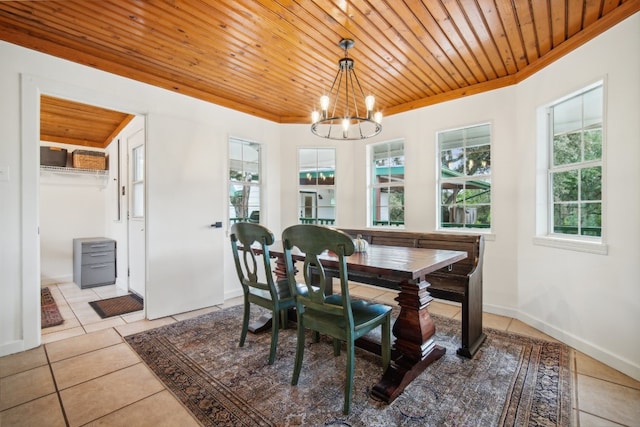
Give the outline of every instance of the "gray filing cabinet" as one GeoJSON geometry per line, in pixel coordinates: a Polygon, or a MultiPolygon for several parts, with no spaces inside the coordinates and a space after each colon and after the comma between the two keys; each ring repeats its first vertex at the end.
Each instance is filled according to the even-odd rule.
{"type": "Polygon", "coordinates": [[[114,284],[116,280],[116,241],[112,239],[97,237],[95,238],[79,238],[73,239],[73,278],[75,283],[82,289],[92,287],[114,284]]]}

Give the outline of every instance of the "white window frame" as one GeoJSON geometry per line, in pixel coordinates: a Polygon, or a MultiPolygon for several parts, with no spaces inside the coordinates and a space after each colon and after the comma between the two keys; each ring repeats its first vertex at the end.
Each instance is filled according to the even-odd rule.
{"type": "MultiPolygon", "coordinates": [[[[263,168],[264,144],[243,138],[231,136],[228,139],[228,165],[226,174],[227,176],[227,195],[226,199],[228,219],[227,221],[230,227],[235,221],[231,220],[236,217],[230,213],[232,208],[229,196],[232,185],[237,184],[237,181],[231,181],[230,172],[232,168],[231,150],[230,147],[233,142],[249,145],[254,145],[259,147],[258,160],[258,170],[257,172],[259,179],[257,183],[249,183],[250,188],[257,187],[259,190],[258,209],[259,215],[258,223],[264,223],[264,190],[265,189],[263,168]]],[[[252,209],[247,212],[247,218],[251,215],[252,209]]],[[[240,161],[244,162],[244,158],[240,161]]],[[[252,208],[251,204],[248,208],[252,208]]]]}
{"type": "Polygon", "coordinates": [[[606,166],[607,90],[606,79],[603,78],[563,97],[538,108],[536,116],[537,123],[536,200],[536,233],[532,242],[537,245],[603,255],[607,255],[608,249],[606,242],[606,166]],[[600,161],[577,162],[574,166],[581,164],[586,167],[596,165],[601,167],[601,186],[602,192],[601,199],[601,237],[555,233],[553,222],[553,195],[551,173],[559,168],[552,168],[553,142],[553,128],[551,109],[560,104],[575,97],[582,95],[602,85],[602,144],[600,161]]]}
{"type": "Polygon", "coordinates": [[[490,213],[494,212],[492,192],[493,194],[493,181],[492,177],[493,169],[493,162],[491,161],[491,171],[487,174],[463,176],[454,178],[447,178],[443,179],[441,166],[441,153],[442,151],[439,136],[444,133],[464,130],[484,126],[489,126],[489,143],[490,159],[493,158],[493,123],[486,121],[454,128],[446,129],[436,132],[435,139],[436,153],[435,157],[436,161],[436,230],[444,232],[469,232],[486,234],[488,236],[492,236],[493,221],[490,221],[489,227],[482,228],[478,227],[442,227],[442,201],[441,186],[443,181],[462,181],[489,180],[491,194],[489,204],[490,213]]]}
{"type": "Polygon", "coordinates": [[[406,147],[406,141],[402,138],[391,140],[367,145],[367,169],[368,173],[367,186],[367,223],[368,227],[379,228],[402,229],[406,228],[406,208],[407,204],[406,195],[406,186],[407,188],[406,174],[407,160],[405,155],[406,147]],[[402,187],[404,191],[403,212],[403,223],[395,225],[391,224],[381,225],[374,224],[373,219],[373,208],[378,205],[372,199],[374,191],[379,188],[392,188],[394,187],[402,187]],[[379,184],[375,183],[374,148],[384,145],[389,146],[396,143],[402,143],[403,171],[403,179],[401,183],[390,183],[379,184]]]}

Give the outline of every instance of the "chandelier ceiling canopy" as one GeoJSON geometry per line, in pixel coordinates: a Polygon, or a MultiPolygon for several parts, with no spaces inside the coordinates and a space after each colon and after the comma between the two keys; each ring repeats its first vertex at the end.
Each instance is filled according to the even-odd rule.
{"type": "Polygon", "coordinates": [[[369,138],[379,134],[382,129],[382,112],[374,112],[375,98],[372,94],[365,95],[354,69],[354,60],[348,56],[348,50],[354,46],[355,42],[351,39],[342,39],[338,44],[344,51],[344,57],[338,61],[338,71],[329,92],[320,97],[320,110],[313,110],[311,132],[323,138],[338,140],[357,140],[369,138]]]}

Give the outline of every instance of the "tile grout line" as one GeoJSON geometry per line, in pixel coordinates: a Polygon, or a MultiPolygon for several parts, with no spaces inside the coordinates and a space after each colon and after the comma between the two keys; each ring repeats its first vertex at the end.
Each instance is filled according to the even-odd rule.
{"type": "Polygon", "coordinates": [[[58,401],[66,426],[69,427],[70,425],[62,400],[59,387],[54,374],[51,361],[47,350],[45,345],[43,345],[43,348],[49,369],[50,374],[54,385],[56,394],[58,399],[58,401]]]}

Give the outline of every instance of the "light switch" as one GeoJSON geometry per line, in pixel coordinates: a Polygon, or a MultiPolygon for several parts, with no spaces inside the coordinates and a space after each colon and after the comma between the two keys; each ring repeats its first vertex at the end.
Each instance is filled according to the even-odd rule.
{"type": "Polygon", "coordinates": [[[9,166],[0,166],[0,181],[9,181],[9,166]]]}

